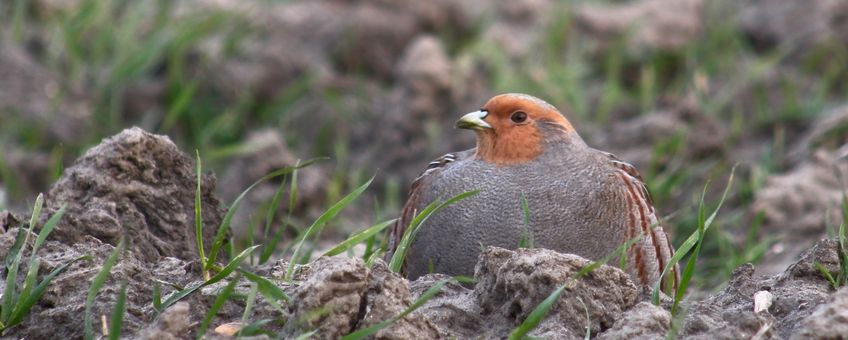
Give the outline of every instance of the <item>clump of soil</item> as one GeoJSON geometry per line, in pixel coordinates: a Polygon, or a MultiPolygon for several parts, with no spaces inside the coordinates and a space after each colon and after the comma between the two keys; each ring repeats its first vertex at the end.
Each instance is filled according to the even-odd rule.
{"type": "MultiPolygon", "coordinates": [[[[754,266],[749,264],[737,268],[727,287],[722,291],[704,300],[693,303],[681,333],[685,337],[708,339],[723,338],[750,338],[757,335],[767,339],[796,337],[811,331],[811,324],[816,324],[814,310],[827,301],[833,293],[833,289],[816,267],[816,263],[820,264],[835,276],[839,273],[839,260],[837,254],[838,242],[831,240],[824,240],[805,252],[800,259],[778,275],[755,277],[754,266]],[[772,305],[768,310],[758,313],[754,312],[754,294],[759,291],[769,291],[774,297],[772,305]]],[[[832,324],[833,327],[845,327],[846,320],[832,324]]],[[[817,333],[819,337],[827,333],[817,333]]]]}
{"type": "MultiPolygon", "coordinates": [[[[530,314],[532,310],[555,290],[564,285],[568,286],[544,321],[530,334],[546,338],[564,338],[579,337],[586,332],[588,326],[594,335],[610,328],[623,312],[636,304],[638,291],[626,273],[614,267],[603,266],[579,280],[574,280],[576,273],[592,262],[576,255],[562,254],[546,249],[522,249],[514,251],[490,246],[486,251],[482,252],[475,270],[476,284],[472,290],[456,285],[447,289],[422,308],[422,313],[432,320],[447,333],[463,337],[501,338],[506,336],[530,314]]],[[[430,274],[413,282],[413,287],[419,294],[435,282],[447,277],[439,274],[430,274]]]]}
{"type": "MultiPolygon", "coordinates": [[[[189,259],[197,253],[194,230],[196,177],[194,161],[180,150],[168,137],[154,135],[134,127],[106,139],[99,145],[91,149],[68,168],[47,194],[45,212],[50,216],[64,205],[68,212],[52,233],[52,238],[67,244],[75,244],[87,237],[93,237],[116,246],[121,236],[128,236],[134,253],[148,261],[154,261],[163,256],[189,259]]],[[[201,177],[201,203],[205,244],[210,244],[223,217],[218,200],[213,195],[215,188],[215,176],[207,174],[201,177]]]]}

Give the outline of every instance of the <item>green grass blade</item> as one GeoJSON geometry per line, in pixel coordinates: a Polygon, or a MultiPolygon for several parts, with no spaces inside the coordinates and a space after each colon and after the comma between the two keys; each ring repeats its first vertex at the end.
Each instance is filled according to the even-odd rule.
{"type": "Polygon", "coordinates": [[[396,219],[391,220],[376,224],[350,237],[337,245],[322,255],[328,257],[340,254],[378,233],[396,221],[396,219]]]}
{"type": "Polygon", "coordinates": [[[449,280],[441,280],[435,284],[424,293],[406,309],[401,314],[367,328],[362,329],[344,336],[340,340],[357,340],[366,338],[389,326],[398,320],[413,312],[424,304],[436,295],[449,280]]]}
{"type": "Polygon", "coordinates": [[[34,205],[32,214],[30,220],[29,229],[33,231],[34,227],[37,223],[42,210],[43,206],[44,199],[43,194],[39,194],[37,197],[34,205]]]}
{"type": "Polygon", "coordinates": [[[126,299],[128,283],[124,281],[121,286],[120,291],[110,318],[108,337],[109,340],[120,340],[121,328],[123,321],[124,315],[126,312],[126,299]]]}
{"type": "Polygon", "coordinates": [[[24,234],[28,232],[28,228],[18,228],[18,231],[15,237],[15,241],[11,248],[9,249],[4,262],[4,268],[10,268],[15,259],[17,255],[21,250],[25,242],[26,235],[24,234]]]}
{"type": "Polygon", "coordinates": [[[389,263],[389,269],[393,272],[399,272],[405,259],[409,247],[413,241],[419,227],[433,214],[448,206],[461,200],[478,194],[479,190],[462,193],[440,203],[438,200],[427,205],[420,213],[415,216],[406,229],[389,263]]]}
{"type": "Polygon", "coordinates": [[[293,340],[304,340],[309,339],[317,333],[317,330],[315,330],[302,334],[293,340]]]}
{"type": "Polygon", "coordinates": [[[35,259],[31,260],[29,268],[25,278],[24,285],[22,289],[17,298],[11,317],[14,318],[14,315],[19,313],[24,306],[20,304],[30,295],[36,284],[37,275],[40,267],[40,259],[35,259]]]}
{"type": "MultiPolygon", "coordinates": [[[[247,325],[248,319],[251,314],[255,301],[258,289],[258,284],[252,281],[250,289],[248,293],[246,305],[243,313],[241,321],[241,325],[247,325]]],[[[241,327],[237,333],[236,337],[240,337],[245,327],[241,327]]]]}
{"type": "Polygon", "coordinates": [[[2,305],[2,311],[0,311],[0,323],[7,325],[9,324],[9,318],[15,305],[16,295],[15,287],[20,260],[20,256],[16,256],[15,260],[13,260],[12,264],[7,270],[6,285],[3,296],[2,305]]]}
{"type": "MultiPolygon", "coordinates": [[[[35,285],[37,275],[39,270],[40,262],[36,256],[38,250],[59,221],[65,213],[65,206],[62,206],[45,224],[40,231],[32,248],[29,266],[22,291],[20,293],[17,298],[19,300],[26,299],[35,285]]],[[[13,312],[13,314],[17,313],[21,306],[16,306],[13,312]]]]}
{"type": "Polygon", "coordinates": [[[32,215],[30,215],[29,224],[28,228],[22,228],[18,229],[18,233],[15,237],[15,243],[6,255],[6,267],[8,268],[12,263],[23,247],[29,240],[29,235],[33,230],[38,222],[38,217],[41,216],[41,210],[44,205],[44,194],[39,194],[35,199],[35,203],[32,208],[32,215]],[[25,234],[23,233],[29,230],[29,233],[25,234]]]}
{"type": "Polygon", "coordinates": [[[614,251],[606,256],[600,260],[594,261],[588,265],[582,268],[577,272],[572,280],[574,282],[598,268],[607,263],[612,259],[620,256],[625,253],[628,249],[641,239],[642,235],[641,233],[626,241],[622,244],[617,247],[614,251]]]}
{"type": "Polygon", "coordinates": [[[101,269],[94,278],[89,288],[85,304],[84,319],[84,332],[83,336],[87,340],[94,338],[94,333],[91,315],[91,307],[97,295],[100,291],[108,278],[113,267],[117,262],[125,246],[125,239],[122,237],[117,247],[115,247],[103,264],[101,269]]]}
{"type": "MultiPolygon", "coordinates": [[[[731,171],[727,184],[716,208],[710,216],[704,222],[704,226],[703,231],[699,230],[695,231],[676,251],[669,262],[666,265],[660,277],[666,277],[671,269],[694,247],[700,242],[701,237],[709,228],[724,202],[732,186],[736,167],[734,166],[731,171]]],[[[659,297],[660,287],[662,280],[658,280],[654,287],[651,300],[653,304],[658,305],[659,303],[659,297]]]]}
{"type": "Polygon", "coordinates": [[[162,310],[166,309],[183,298],[193,293],[198,289],[220,281],[225,278],[231,273],[237,269],[238,267],[259,245],[255,245],[246,249],[239,254],[215,275],[211,278],[203,283],[195,286],[186,288],[170,295],[161,305],[162,310]]]}
{"type": "Polygon", "coordinates": [[[276,334],[270,331],[261,328],[272,322],[272,319],[262,319],[246,325],[240,329],[237,337],[242,337],[253,336],[261,334],[267,335],[272,339],[279,338],[276,334]]]}
{"type": "Polygon", "coordinates": [[[568,285],[568,282],[555,290],[544,300],[537,306],[534,309],[522,323],[515,329],[513,331],[508,338],[510,340],[518,340],[522,339],[531,331],[537,327],[539,323],[543,320],[549,311],[568,285]]]}
{"type": "Polygon", "coordinates": [[[158,282],[154,282],[153,291],[153,299],[152,303],[154,310],[158,313],[162,311],[161,287],[161,286],[158,282]]]}
{"type": "Polygon", "coordinates": [[[39,194],[34,205],[32,214],[30,219],[30,223],[23,237],[23,241],[21,247],[17,249],[17,252],[11,262],[11,265],[7,266],[7,272],[6,283],[4,291],[2,303],[0,303],[0,321],[5,327],[9,327],[11,315],[15,307],[18,298],[16,288],[17,275],[23,255],[23,247],[27,244],[32,231],[38,220],[43,206],[43,194],[39,194]]]}
{"type": "Polygon", "coordinates": [[[273,301],[291,301],[290,297],[281,289],[268,279],[248,271],[240,270],[240,272],[244,275],[246,279],[255,283],[258,285],[259,292],[267,299],[273,301]]]}
{"type": "MultiPolygon", "coordinates": [[[[276,217],[277,210],[286,187],[286,181],[284,177],[277,189],[266,212],[265,226],[263,232],[263,240],[266,244],[264,246],[259,259],[259,264],[264,264],[270,257],[276,247],[276,242],[268,238],[276,235],[270,235],[271,228],[276,217]]],[[[285,229],[284,225],[279,229],[285,229]]]]}
{"type": "MultiPolygon", "coordinates": [[[[279,231],[275,233],[270,242],[266,244],[260,257],[260,263],[266,263],[273,253],[277,248],[277,246],[282,238],[285,231],[291,224],[291,218],[298,199],[298,169],[295,169],[292,173],[289,190],[289,200],[285,222],[281,227],[279,231]]],[[[300,160],[298,159],[295,165],[300,165],[300,160]]]]}
{"type": "Polygon", "coordinates": [[[200,267],[204,280],[209,280],[209,275],[207,266],[203,240],[202,206],[201,192],[202,172],[201,159],[199,154],[199,150],[196,150],[196,181],[195,204],[195,230],[196,246],[198,250],[198,254],[200,259],[200,267]]]}
{"type": "Polygon", "coordinates": [[[837,290],[839,286],[837,282],[833,277],[829,270],[819,262],[815,262],[814,265],[817,270],[822,274],[822,276],[826,278],[829,283],[830,283],[834,290],[837,290]]]}
{"type": "Polygon", "coordinates": [[[277,170],[259,179],[242,192],[234,201],[226,213],[222,222],[218,229],[207,260],[206,269],[209,270],[214,263],[228,231],[233,217],[241,202],[245,197],[253,188],[262,183],[273,178],[289,174],[299,168],[307,166],[321,159],[312,159],[294,166],[285,167],[277,170]]]}
{"type": "Polygon", "coordinates": [[[31,261],[35,259],[37,251],[44,242],[49,234],[50,234],[63,216],[66,210],[66,206],[64,204],[54,215],[50,217],[40,231],[33,246],[31,253],[31,261]]]}
{"type": "Polygon", "coordinates": [[[589,312],[587,307],[583,300],[581,298],[577,297],[577,299],[581,304],[584,308],[584,309],[586,316],[586,332],[584,336],[584,340],[589,340],[591,337],[591,320],[589,312]]]}
{"type": "MultiPolygon", "coordinates": [[[[297,202],[298,198],[298,171],[297,167],[292,173],[292,178],[290,183],[289,198],[287,213],[287,220],[291,218],[293,212],[297,202]]],[[[296,166],[300,165],[300,160],[296,161],[296,166]]]]}
{"type": "Polygon", "coordinates": [[[294,249],[291,260],[286,271],[285,280],[290,281],[293,274],[294,267],[301,255],[302,248],[305,241],[320,230],[342,210],[350,204],[364,192],[372,182],[374,178],[373,176],[372,178],[336,203],[323,213],[307,230],[294,249]]]}
{"type": "MultiPolygon", "coordinates": [[[[689,283],[694,272],[696,262],[699,255],[703,243],[705,230],[706,218],[705,198],[708,184],[704,188],[699,202],[697,222],[698,224],[698,240],[694,250],[689,257],[686,265],[682,273],[678,288],[678,289],[674,294],[674,300],[671,311],[672,315],[676,314],[678,306],[688,288],[689,283]]],[[[715,217],[715,211],[712,217],[715,217]]]]}
{"type": "Polygon", "coordinates": [[[271,256],[277,248],[277,246],[284,235],[286,229],[282,229],[288,225],[284,225],[279,231],[275,232],[273,236],[270,241],[266,241],[266,244],[263,245],[263,249],[260,255],[259,263],[262,264],[267,263],[271,256]]]}
{"type": "Polygon", "coordinates": [[[202,339],[213,319],[226,302],[232,296],[236,285],[240,279],[240,275],[237,274],[217,295],[212,305],[206,314],[198,330],[197,329],[196,339],[202,339]]]}
{"type": "Polygon", "coordinates": [[[534,248],[534,237],[529,227],[530,217],[530,211],[528,201],[525,195],[522,192],[521,199],[521,204],[523,219],[523,234],[521,239],[519,243],[519,248],[534,248]]]}

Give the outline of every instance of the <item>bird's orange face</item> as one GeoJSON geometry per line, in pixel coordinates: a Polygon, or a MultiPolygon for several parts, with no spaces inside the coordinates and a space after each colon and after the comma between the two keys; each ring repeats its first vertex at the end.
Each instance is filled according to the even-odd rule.
{"type": "Polygon", "coordinates": [[[565,133],[574,132],[573,125],[553,106],[537,98],[521,94],[503,94],[492,98],[478,111],[467,114],[457,122],[456,127],[476,130],[478,136],[477,157],[494,164],[503,165],[517,164],[533,160],[543,152],[543,135],[541,129],[543,124],[549,125],[565,133]]]}

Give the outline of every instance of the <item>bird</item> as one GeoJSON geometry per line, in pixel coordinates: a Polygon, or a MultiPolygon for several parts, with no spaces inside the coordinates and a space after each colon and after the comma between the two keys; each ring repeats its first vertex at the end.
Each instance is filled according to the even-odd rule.
{"type": "MultiPolygon", "coordinates": [[[[386,260],[391,259],[411,222],[428,204],[469,192],[477,192],[432,214],[418,226],[401,266],[400,272],[411,280],[432,272],[456,276],[472,276],[479,255],[486,245],[514,249],[530,238],[534,246],[577,255],[595,261],[605,259],[627,242],[625,270],[638,286],[649,287],[660,281],[662,287],[678,288],[679,270],[676,263],[665,277],[660,275],[675,253],[670,240],[660,224],[658,213],[644,181],[635,167],[606,152],[588,146],[565,116],[551,104],[528,94],[508,93],[492,97],[479,110],[463,115],[456,123],[456,128],[473,130],[476,134],[476,148],[449,153],[435,160],[413,181],[399,217],[389,230],[386,260]]],[[[620,257],[608,262],[620,264],[620,257]]]]}

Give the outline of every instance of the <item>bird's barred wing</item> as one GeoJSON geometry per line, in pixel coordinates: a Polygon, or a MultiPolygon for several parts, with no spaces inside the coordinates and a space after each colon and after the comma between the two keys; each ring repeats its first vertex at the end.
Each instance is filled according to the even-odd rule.
{"type": "MultiPolygon", "coordinates": [[[[625,239],[629,240],[639,236],[639,240],[628,250],[629,269],[639,279],[641,285],[649,285],[659,280],[663,270],[674,254],[674,250],[669,239],[662,228],[650,194],[641,176],[634,166],[619,159],[613,154],[604,152],[614,168],[618,170],[616,174],[621,180],[626,188],[628,217],[626,223],[627,229],[625,235],[625,239]]],[[[661,287],[666,287],[668,280],[672,280],[673,290],[677,291],[679,280],[679,267],[675,264],[669,276],[662,278],[661,287]]]]}
{"type": "MultiPolygon", "coordinates": [[[[388,246],[385,261],[390,261],[410,223],[418,212],[416,210],[419,205],[421,196],[429,178],[436,173],[442,170],[452,163],[465,158],[472,153],[471,150],[462,152],[446,154],[429,163],[427,167],[412,183],[409,191],[409,195],[402,209],[400,216],[389,231],[388,246]]],[[[405,272],[402,268],[401,272],[405,272]]]]}

